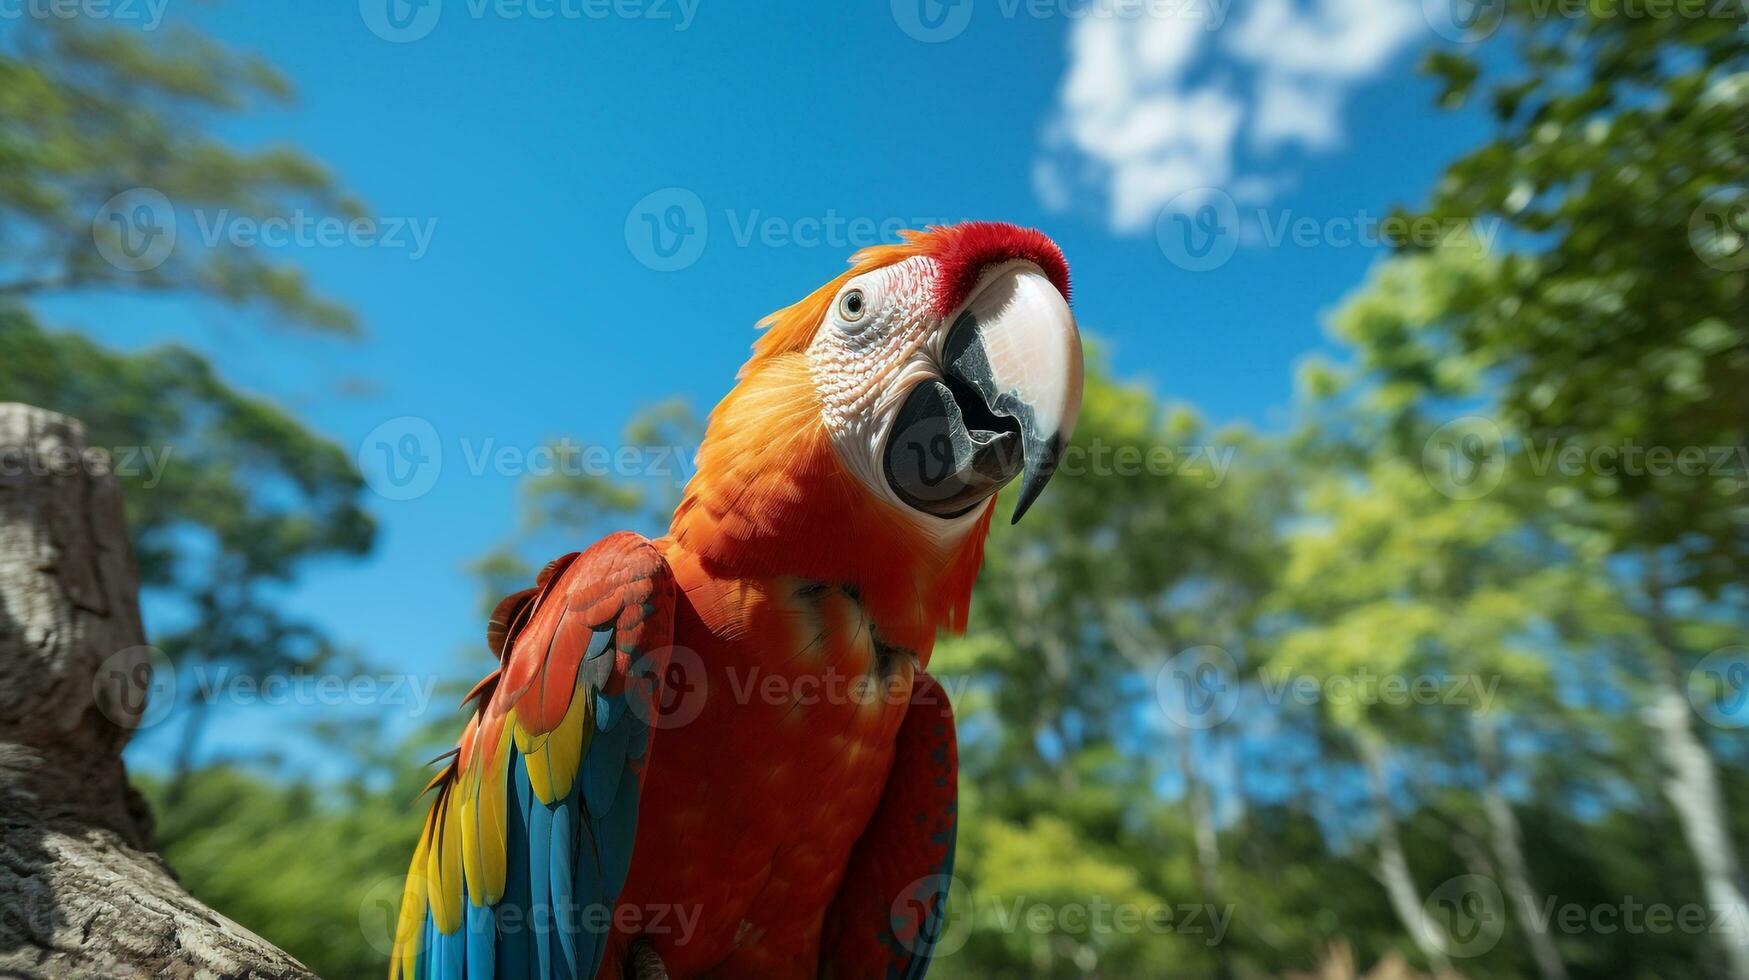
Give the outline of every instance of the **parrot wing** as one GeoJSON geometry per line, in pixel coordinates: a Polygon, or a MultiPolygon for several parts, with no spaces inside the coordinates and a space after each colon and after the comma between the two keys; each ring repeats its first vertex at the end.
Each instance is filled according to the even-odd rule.
{"type": "Polygon", "coordinates": [[[672,641],[674,586],[667,563],[646,538],[623,532],[549,564],[534,587],[506,598],[493,614],[487,638],[502,664],[467,697],[478,704],[446,769],[427,788],[436,794],[411,864],[396,928],[390,978],[594,977],[611,933],[614,904],[628,872],[659,684],[672,641]]]}
{"type": "Polygon", "coordinates": [[[898,733],[893,764],[880,803],[854,849],[839,892],[827,917],[822,935],[820,976],[834,980],[868,977],[922,978],[942,939],[957,829],[957,751],[952,710],[945,692],[928,674],[918,671],[907,711],[898,733]]]}

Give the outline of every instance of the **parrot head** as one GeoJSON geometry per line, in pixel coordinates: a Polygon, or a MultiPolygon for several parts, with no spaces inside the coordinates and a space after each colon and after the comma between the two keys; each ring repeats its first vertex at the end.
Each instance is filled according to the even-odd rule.
{"type": "Polygon", "coordinates": [[[1082,348],[1070,306],[1068,266],[1055,243],[1038,231],[990,221],[904,233],[901,243],[867,248],[853,256],[850,269],[801,300],[761,320],[764,331],[735,388],[714,413],[673,532],[684,543],[733,554],[741,563],[765,549],[803,573],[864,586],[872,579],[909,575],[929,588],[937,571],[954,579],[945,587],[970,593],[997,491],[1018,480],[1012,519],[1018,522],[1051,479],[1075,425],[1082,389],[1082,348]]]}
{"type": "Polygon", "coordinates": [[[1078,412],[1082,381],[1081,344],[1068,304],[1068,269],[1057,246],[1039,232],[993,223],[973,223],[913,236],[909,248],[867,252],[850,272],[805,301],[809,321],[819,307],[818,321],[804,349],[821,401],[821,411],[837,457],[869,491],[931,530],[947,530],[1017,476],[1022,480],[1012,519],[1017,522],[1051,478],[1078,412]]]}

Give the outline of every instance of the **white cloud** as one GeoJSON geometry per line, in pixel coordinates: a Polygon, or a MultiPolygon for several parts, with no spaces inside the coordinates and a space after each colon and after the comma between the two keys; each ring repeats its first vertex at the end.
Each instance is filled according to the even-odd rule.
{"type": "MultiPolygon", "coordinates": [[[[1284,182],[1277,176],[1247,171],[1240,161],[1240,148],[1265,155],[1292,146],[1323,153],[1341,145],[1341,111],[1350,89],[1382,71],[1405,46],[1425,31],[1417,0],[1253,0],[1242,21],[1222,28],[1225,7],[1200,3],[1122,3],[1126,13],[1113,13],[1111,0],[1103,0],[1100,10],[1076,21],[1069,35],[1069,63],[1034,172],[1035,184],[1046,206],[1066,207],[1089,192],[1104,198],[1109,223],[1119,231],[1143,230],[1170,200],[1198,187],[1220,187],[1237,196],[1266,196],[1284,182]]],[[[1183,204],[1195,206],[1195,195],[1184,195],[1183,204]]]]}
{"type": "Polygon", "coordinates": [[[1343,93],[1340,86],[1322,81],[1300,81],[1279,75],[1271,74],[1257,80],[1256,97],[1249,135],[1252,147],[1265,152],[1280,146],[1295,142],[1309,150],[1328,151],[1341,143],[1340,114],[1343,93]]]}

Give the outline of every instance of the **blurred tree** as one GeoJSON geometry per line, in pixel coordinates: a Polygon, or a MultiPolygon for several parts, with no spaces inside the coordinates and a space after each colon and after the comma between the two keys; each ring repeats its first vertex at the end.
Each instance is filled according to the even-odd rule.
{"type": "MultiPolygon", "coordinates": [[[[262,99],[289,100],[290,84],[268,66],[187,30],[168,29],[152,38],[76,18],[24,16],[0,43],[0,398],[34,403],[82,420],[94,445],[116,448],[149,609],[156,613],[152,638],[179,669],[222,666],[253,676],[326,667],[343,671],[347,661],[315,625],[279,611],[273,592],[314,557],[363,554],[373,544],[374,524],[359,505],[364,486],[348,456],[281,410],[228,389],[198,355],[174,347],[135,355],[116,354],[73,334],[43,331],[22,309],[42,296],[118,289],[187,296],[264,309],[273,321],[344,336],[358,332],[353,312],[310,291],[300,270],[221,237],[208,243],[174,233],[178,215],[194,209],[264,218],[304,208],[359,214],[318,163],[289,148],[236,151],[212,136],[209,129],[262,99]]],[[[177,798],[199,748],[210,698],[185,684],[170,800],[177,798]]]]}
{"type": "Polygon", "coordinates": [[[262,101],[286,102],[293,93],[289,82],[264,61],[235,53],[191,31],[169,27],[150,40],[138,33],[57,16],[25,16],[0,52],[0,301],[90,289],[177,292],[213,298],[232,305],[259,304],[281,322],[324,332],[354,334],[359,327],[351,309],[312,293],[301,270],[220,236],[199,242],[187,220],[198,207],[206,223],[225,213],[259,219],[288,216],[296,208],[361,217],[362,207],[338,192],[323,166],[291,148],[239,151],[210,136],[209,127],[262,101]]]}
{"type": "MultiPolygon", "coordinates": [[[[1498,138],[1452,164],[1422,219],[1447,223],[1494,222],[1509,228],[1507,254],[1470,265],[1467,290],[1444,290],[1394,311],[1384,302],[1339,329],[1398,412],[1438,412],[1460,399],[1490,399],[1497,413],[1444,431],[1469,476],[1551,482],[1547,504],[1593,532],[1606,550],[1617,596],[1637,617],[1592,633],[1639,656],[1645,714],[1667,774],[1666,787],[1713,907],[1744,908],[1749,896],[1725,811],[1717,766],[1690,709],[1686,678],[1706,650],[1682,624],[1682,609],[1709,609],[1742,621],[1749,557],[1749,242],[1749,36],[1740,4],[1635,18],[1596,6],[1559,16],[1531,0],[1511,0],[1493,8],[1517,57],[1493,61],[1447,48],[1431,55],[1427,68],[1444,82],[1443,104],[1461,105],[1498,72],[1487,92],[1498,138]]],[[[1737,980],[1749,979],[1749,916],[1717,936],[1737,980]]]]}
{"type": "Polygon", "coordinates": [[[362,555],[372,544],[375,525],[359,504],[363,485],[349,456],[271,405],[227,389],[201,357],[181,348],[167,348],[136,355],[112,353],[77,335],[43,331],[21,312],[0,312],[0,399],[41,405],[82,420],[92,444],[107,447],[124,489],[144,594],[162,616],[149,639],[169,657],[185,681],[180,708],[181,741],[168,794],[173,801],[191,767],[210,704],[198,681],[204,669],[222,664],[254,677],[320,668],[348,672],[348,660],[315,625],[281,610],[274,589],[318,555],[362,555]]]}
{"type": "Polygon", "coordinates": [[[1276,601],[1288,617],[1272,667],[1284,677],[1316,677],[1326,691],[1347,693],[1322,699],[1323,706],[1352,737],[1367,774],[1378,831],[1378,871],[1399,918],[1430,964],[1446,969],[1448,940],[1428,914],[1427,891],[1416,886],[1397,831],[1390,776],[1393,743],[1440,743],[1428,730],[1455,723],[1467,738],[1478,772],[1477,785],[1508,909],[1516,916],[1538,972],[1547,980],[1568,976],[1552,939],[1533,917],[1543,900],[1524,852],[1522,828],[1503,789],[1500,735],[1503,719],[1552,719],[1560,712],[1547,657],[1531,638],[1566,601],[1576,566],[1565,556],[1546,555],[1515,509],[1500,498],[1454,499],[1439,491],[1420,470],[1386,454],[1360,473],[1341,469],[1317,481],[1307,495],[1304,526],[1289,536],[1284,582],[1276,601]]]}

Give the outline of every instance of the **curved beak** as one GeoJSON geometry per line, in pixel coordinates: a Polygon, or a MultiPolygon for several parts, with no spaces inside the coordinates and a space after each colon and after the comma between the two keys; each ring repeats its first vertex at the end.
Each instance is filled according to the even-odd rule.
{"type": "Polygon", "coordinates": [[[1020,475],[1020,490],[1011,521],[1017,523],[1047,485],[1073,432],[1082,394],[1083,366],[1080,337],[1066,299],[1036,267],[1022,263],[1006,268],[983,284],[952,321],[943,349],[943,378],[918,384],[902,405],[885,452],[889,484],[908,505],[945,517],[958,516],[1020,475]]]}

